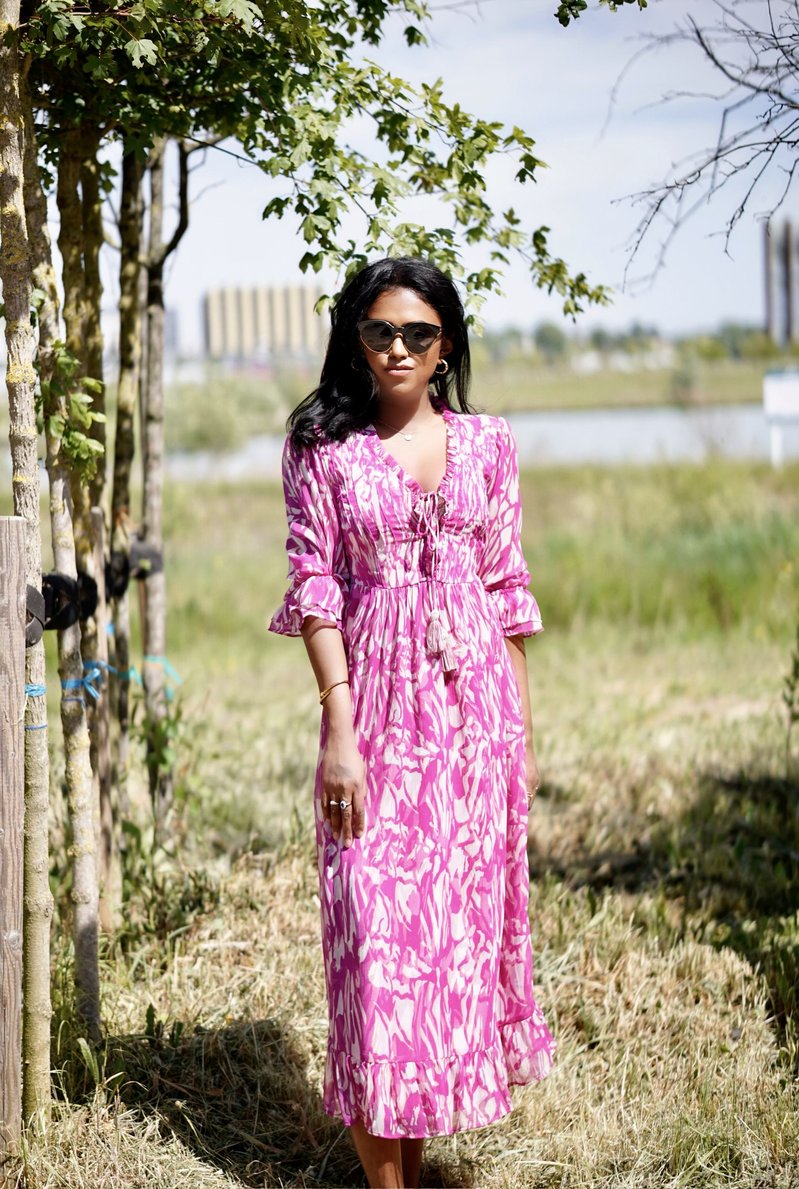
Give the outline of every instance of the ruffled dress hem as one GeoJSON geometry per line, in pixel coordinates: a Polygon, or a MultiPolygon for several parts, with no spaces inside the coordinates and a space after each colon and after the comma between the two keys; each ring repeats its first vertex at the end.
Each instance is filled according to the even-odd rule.
{"type": "Polygon", "coordinates": [[[428,1061],[371,1061],[355,1063],[347,1053],[328,1048],[323,1103],[326,1114],[341,1118],[347,1127],[360,1120],[370,1134],[387,1138],[428,1138],[488,1126],[512,1110],[509,1086],[531,1084],[542,1080],[552,1069],[556,1044],[537,1005],[530,1017],[500,1025],[495,1042],[485,1050],[428,1061]]]}
{"type": "Polygon", "coordinates": [[[271,619],[268,630],[277,634],[299,637],[304,620],[307,616],[316,616],[335,624],[340,630],[343,624],[344,602],[344,592],[339,582],[334,576],[322,575],[314,575],[298,583],[289,590],[281,606],[271,619]]]}
{"type": "Polygon", "coordinates": [[[489,599],[497,613],[504,636],[519,635],[530,636],[539,634],[544,630],[541,615],[536,599],[526,587],[518,586],[505,587],[488,590],[489,599]]]}

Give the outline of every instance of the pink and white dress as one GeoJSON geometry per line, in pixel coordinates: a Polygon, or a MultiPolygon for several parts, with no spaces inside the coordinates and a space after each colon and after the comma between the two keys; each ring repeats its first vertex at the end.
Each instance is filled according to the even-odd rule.
{"type": "MultiPolygon", "coordinates": [[[[329,1024],[323,1107],[348,1125],[360,1120],[372,1134],[389,1137],[428,1137],[488,1125],[511,1110],[509,1085],[538,1081],[551,1069],[555,1043],[535,999],[528,909],[527,818],[524,729],[520,695],[504,635],[534,635],[543,629],[520,544],[521,512],[516,447],[507,422],[496,416],[459,414],[443,407],[447,433],[447,469],[436,492],[427,492],[394,460],[371,425],[345,439],[298,451],[286,440],[282,470],[288,521],[289,588],[269,627],[276,633],[298,635],[305,616],[318,616],[340,627],[348,660],[356,739],[366,768],[366,831],[348,850],[335,841],[321,813],[321,766],[315,772],[315,813],[329,1024]]],[[[319,756],[327,735],[322,715],[319,756]]]]}

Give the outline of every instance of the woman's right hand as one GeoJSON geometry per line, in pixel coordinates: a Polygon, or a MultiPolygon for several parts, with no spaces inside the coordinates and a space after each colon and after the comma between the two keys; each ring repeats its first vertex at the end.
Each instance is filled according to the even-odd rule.
{"type": "Polygon", "coordinates": [[[329,732],[322,755],[322,807],[324,818],[329,821],[336,841],[342,838],[344,848],[348,848],[354,839],[362,836],[365,828],[365,764],[356,743],[354,733],[351,731],[342,736],[336,732],[329,732]],[[343,801],[347,803],[343,811],[339,804],[343,801]]]}

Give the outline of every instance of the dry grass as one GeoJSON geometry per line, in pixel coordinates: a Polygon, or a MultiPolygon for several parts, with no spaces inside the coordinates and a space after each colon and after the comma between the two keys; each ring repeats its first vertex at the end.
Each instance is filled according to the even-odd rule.
{"type": "MultiPolygon", "coordinates": [[[[545,779],[531,834],[532,921],[540,999],[560,1042],[556,1069],[544,1083],[517,1093],[515,1112],[495,1128],[430,1143],[426,1184],[501,1189],[514,1187],[736,1189],[786,1189],[799,1183],[799,1104],[793,1079],[794,1041],[775,1008],[775,985],[755,961],[769,943],[797,948],[798,926],[788,927],[795,885],[774,869],[772,847],[795,845],[796,784],[789,804],[780,802],[778,701],[770,678],[779,656],[740,638],[718,646],[639,642],[636,666],[612,638],[595,647],[590,667],[584,638],[533,652],[534,684],[542,691],[539,718],[545,779]],[[681,669],[694,674],[694,699],[674,680],[681,669]],[[747,700],[733,693],[746,674],[747,700]],[[610,696],[597,714],[599,690],[610,696]]],[[[63,949],[56,984],[65,1097],[47,1142],[33,1149],[26,1163],[28,1189],[149,1185],[345,1186],[362,1184],[349,1139],[319,1105],[325,1022],[314,864],[306,800],[290,822],[290,806],[305,796],[314,753],[315,711],[310,696],[289,712],[285,692],[305,682],[304,669],[277,668],[271,658],[268,726],[258,727],[255,709],[240,724],[253,748],[235,749],[245,762],[239,811],[262,821],[259,854],[242,850],[229,872],[223,869],[224,811],[218,811],[218,878],[190,879],[197,804],[176,826],[185,865],[163,862],[158,896],[172,903],[172,915],[153,916],[153,893],[143,886],[129,906],[129,930],[110,947],[103,962],[108,1039],[99,1095],[75,1051],[71,1021],[68,951],[63,949]]],[[[252,675],[249,690],[266,689],[266,672],[252,675]]],[[[219,730],[236,701],[229,688],[219,730]]],[[[293,645],[277,645],[288,661],[293,645]]]]}
{"type": "MultiPolygon", "coordinates": [[[[779,1045],[768,1015],[766,985],[736,953],[688,939],[666,944],[639,919],[655,909],[653,897],[643,896],[636,914],[622,896],[569,888],[551,877],[535,883],[532,911],[541,998],[561,1043],[556,1070],[541,1086],[518,1093],[515,1113],[492,1129],[430,1144],[427,1184],[445,1186],[696,1186],[788,1186],[796,1183],[797,1097],[780,1066],[779,1045]]],[[[312,858],[308,846],[295,844],[274,863],[242,859],[224,884],[218,909],[173,943],[167,963],[159,949],[146,953],[134,979],[125,984],[125,962],[111,966],[108,1002],[114,1020],[106,1052],[106,1090],[88,1106],[60,1111],[47,1145],[35,1149],[28,1161],[29,1189],[60,1186],[187,1185],[341,1186],[361,1183],[348,1139],[321,1113],[319,1091],[325,1032],[312,858]]]]}
{"type": "MultiPolygon", "coordinates": [[[[772,602],[746,604],[751,578],[742,566],[738,618],[729,629],[706,630],[699,601],[686,623],[613,623],[590,609],[545,633],[530,649],[530,672],[544,781],[531,827],[532,926],[539,998],[560,1044],[554,1072],[542,1084],[516,1093],[514,1113],[494,1127],[428,1144],[427,1185],[501,1189],[794,1189],[799,1183],[797,988],[799,981],[799,782],[785,767],[779,690],[793,628],[783,611],[790,601],[777,582],[772,602]]],[[[168,849],[152,857],[145,837],[128,841],[125,927],[104,947],[103,978],[107,1038],[96,1072],[81,1055],[73,1021],[67,887],[53,871],[61,916],[55,936],[54,1027],[58,1101],[50,1134],[27,1152],[19,1172],[28,1189],[137,1189],[146,1186],[336,1187],[363,1184],[347,1134],[321,1111],[320,1090],[326,1026],[309,796],[319,716],[300,643],[264,638],[251,606],[269,606],[282,581],[281,528],[260,518],[275,494],[250,491],[222,534],[218,508],[233,495],[211,491],[193,519],[181,508],[172,575],[174,605],[183,609],[173,659],[186,677],[183,732],[179,747],[179,800],[168,849]],[[225,558],[243,579],[234,589],[224,581],[225,558]],[[197,557],[217,559],[199,575],[197,557]],[[249,573],[267,575],[254,589],[249,573]]],[[[557,508],[570,506],[568,529],[594,543],[598,520],[542,490],[547,520],[538,544],[558,534],[557,508]]],[[[787,514],[789,492],[731,468],[727,477],[738,520],[747,523],[740,495],[743,480],[787,514]]],[[[133,785],[137,821],[147,821],[142,773],[133,785]]],[[[674,513],[675,483],[665,486],[662,521],[674,513]]],[[[649,479],[627,495],[639,516],[649,479]]],[[[775,544],[770,563],[780,569],[783,545],[775,544]]],[[[717,506],[730,508],[721,479],[717,506]]]]}

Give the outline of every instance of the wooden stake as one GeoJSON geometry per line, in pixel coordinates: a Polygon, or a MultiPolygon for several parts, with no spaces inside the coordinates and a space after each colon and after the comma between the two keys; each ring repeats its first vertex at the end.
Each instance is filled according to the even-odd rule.
{"type": "Polygon", "coordinates": [[[21,1130],[21,1065],[24,784],[25,624],[26,589],[25,566],[26,531],[24,519],[20,517],[0,517],[0,1184],[3,1179],[3,1164],[6,1158],[18,1150],[21,1130]]]}

